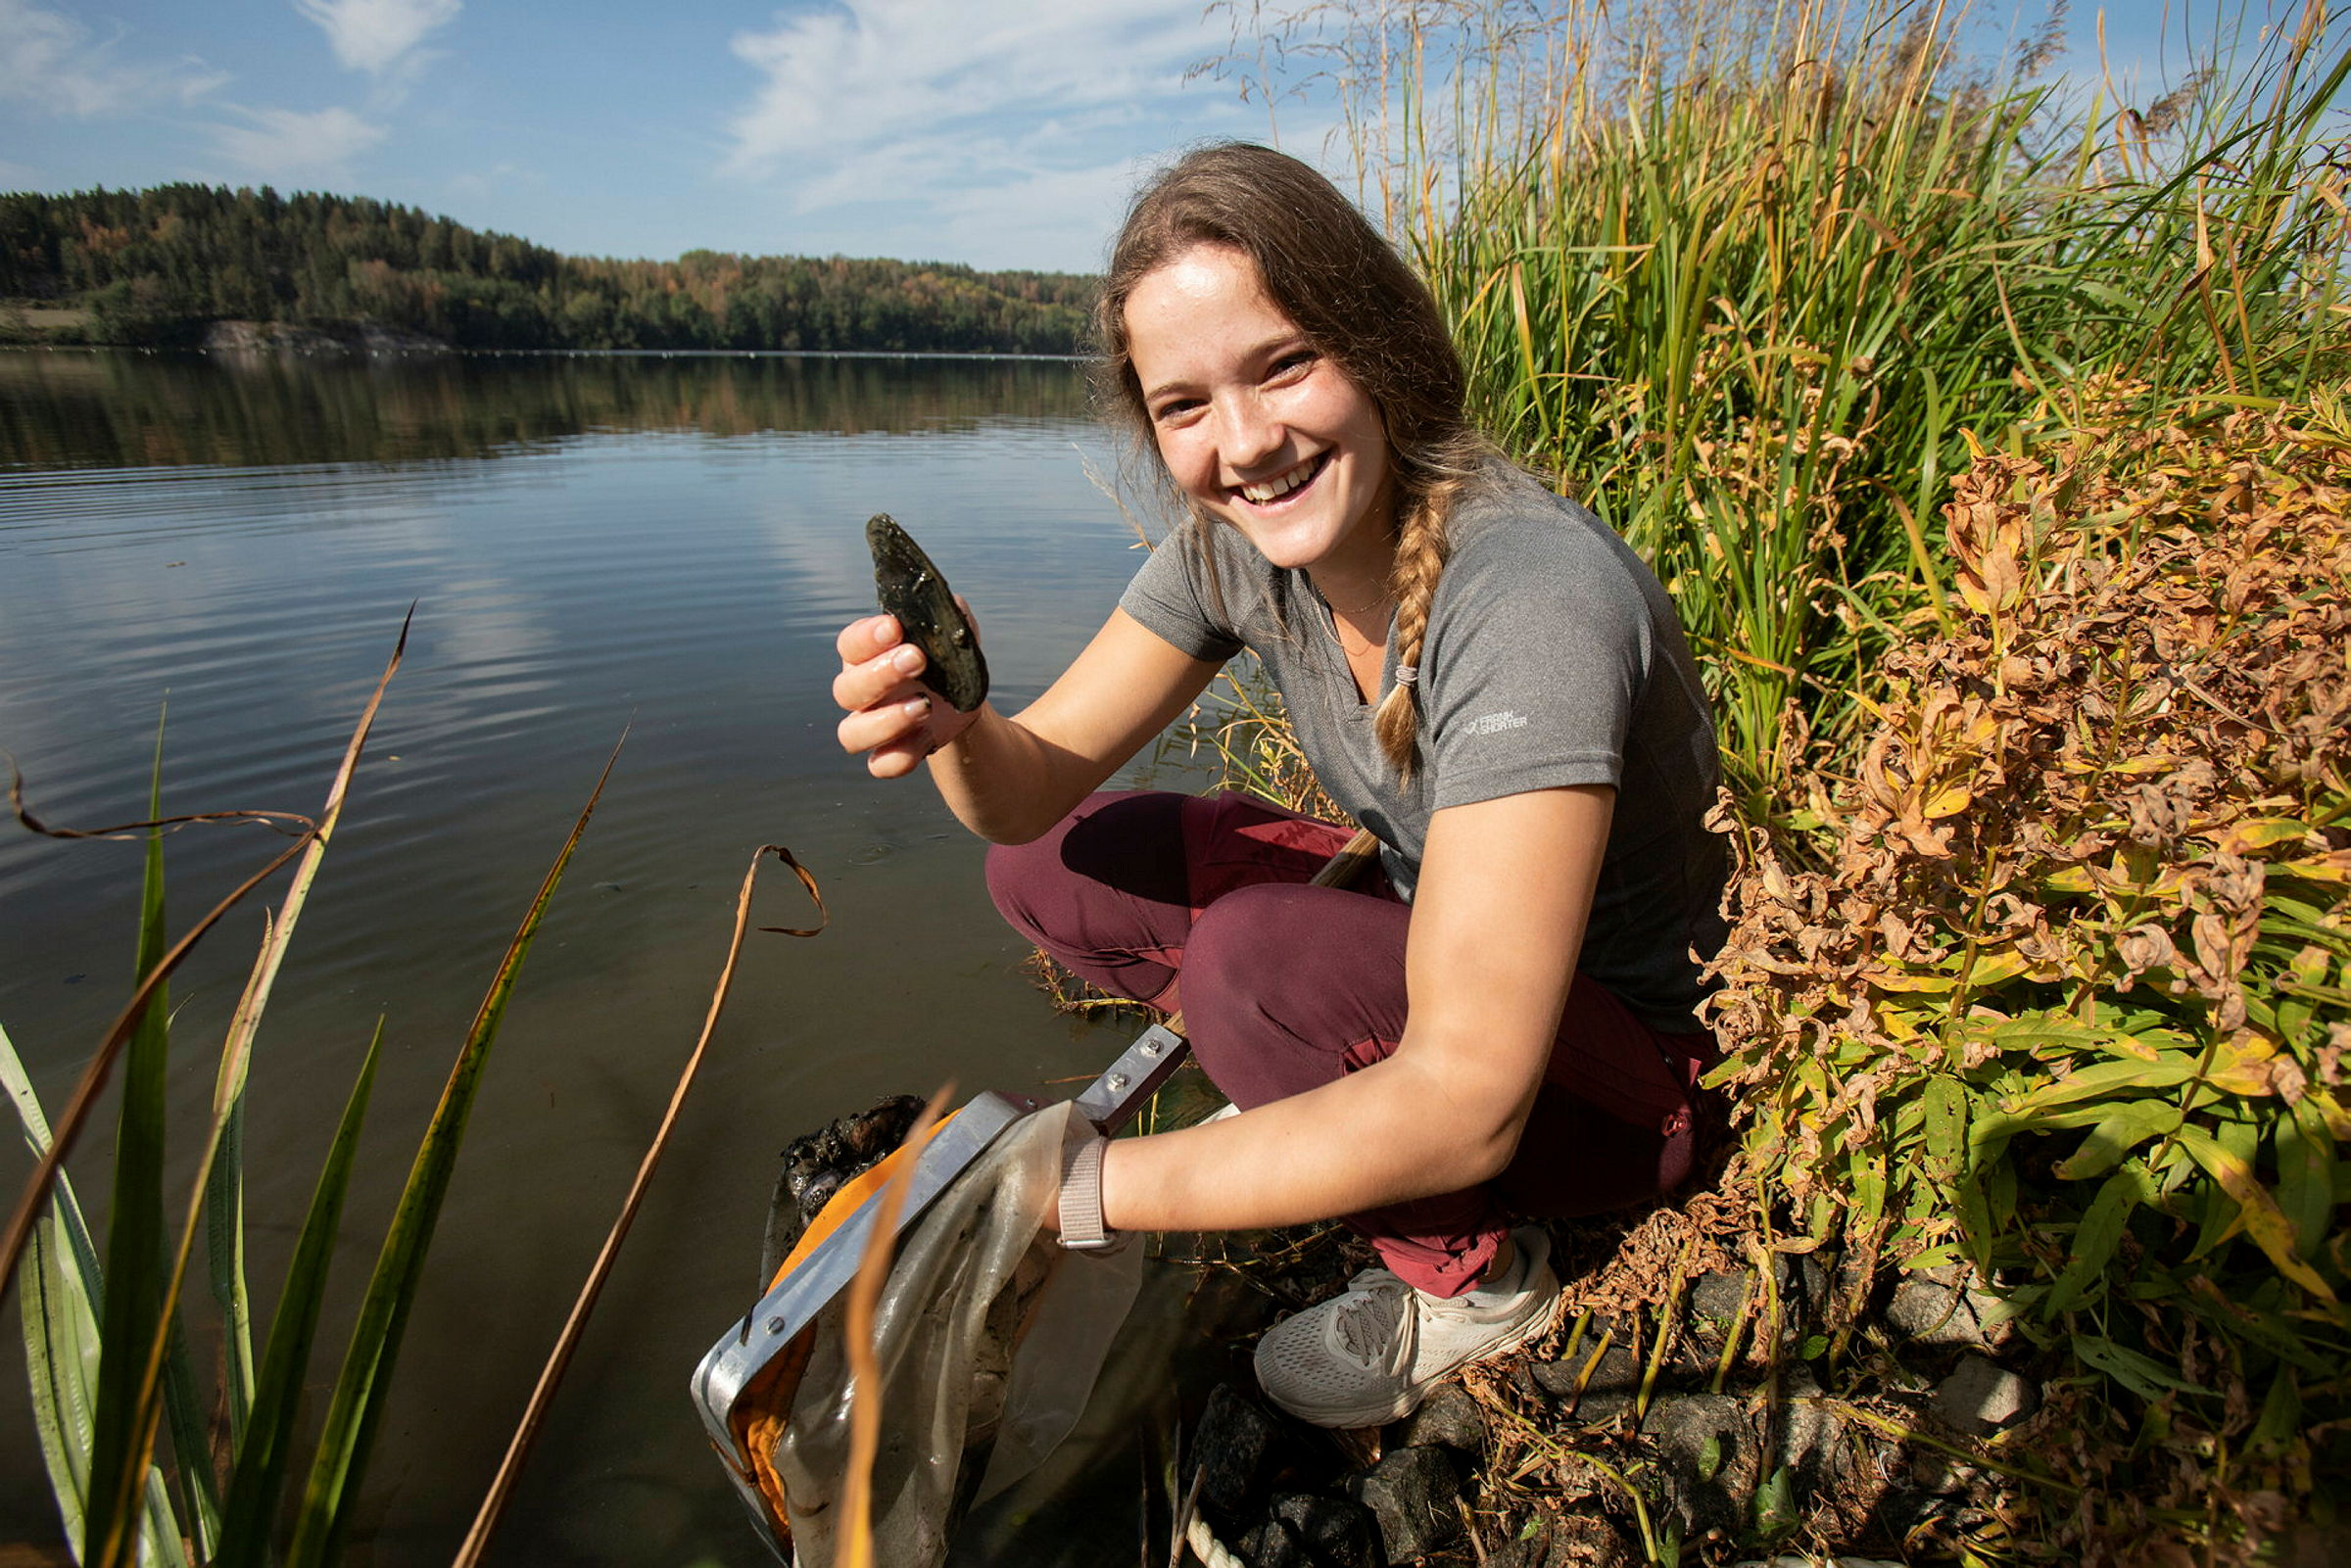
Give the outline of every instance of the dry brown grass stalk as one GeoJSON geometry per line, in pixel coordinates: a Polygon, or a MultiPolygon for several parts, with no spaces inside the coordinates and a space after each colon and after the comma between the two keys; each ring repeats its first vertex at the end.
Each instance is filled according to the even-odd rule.
{"type": "Polygon", "coordinates": [[[759,929],[807,938],[820,933],[829,919],[817,881],[787,846],[766,843],[754,851],[741,884],[732,934],[701,1030],[677,1080],[662,1117],[620,1209],[538,1379],[523,1415],[453,1564],[455,1568],[473,1568],[480,1560],[542,1428],[555,1391],[569,1363],[670,1139],[723,1012],[749,924],[752,899],[761,864],[771,855],[792,870],[814,901],[820,924],[811,929],[764,927],[759,929]]]}
{"type": "Polygon", "coordinates": [[[390,657],[356,725],[319,819],[274,811],[226,811],[79,832],[46,827],[24,811],[20,778],[12,777],[11,800],[19,819],[30,831],[55,837],[110,837],[141,832],[152,826],[181,826],[205,821],[301,824],[290,842],[197,921],[144,976],[94,1051],[70,1100],[56,1118],[51,1143],[28,1177],[0,1245],[0,1295],[12,1283],[33,1225],[72,1148],[88,1119],[116,1063],[156,992],[226,913],[307,850],[337,812],[385,693],[402,661],[414,609],[411,605],[390,657]]]}
{"type": "Polygon", "coordinates": [[[882,1371],[873,1347],[875,1311],[894,1255],[897,1219],[925,1146],[955,1088],[951,1080],[936,1090],[910,1129],[903,1147],[910,1151],[876,1203],[872,1228],[846,1299],[843,1335],[852,1377],[851,1439],[842,1496],[842,1547],[844,1568],[873,1568],[873,1546],[871,1516],[873,1472],[882,1428],[882,1371]]]}

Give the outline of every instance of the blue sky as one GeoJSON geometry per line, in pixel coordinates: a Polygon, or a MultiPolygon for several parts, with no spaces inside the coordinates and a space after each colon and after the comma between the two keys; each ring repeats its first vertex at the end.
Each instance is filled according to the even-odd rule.
{"type": "MultiPolygon", "coordinates": [[[[754,253],[845,254],[1091,270],[1133,179],[1176,147],[1208,136],[1268,134],[1266,109],[1191,69],[1228,45],[1232,10],[1195,0],[819,0],[815,3],[452,0],[0,0],[0,188],[57,191],[182,180],[329,190],[395,200],[578,254],[670,258],[695,247],[754,253]]],[[[2239,6],[2118,0],[2103,8],[2109,57],[2141,102],[2180,65],[2186,28],[2205,34],[2239,6]]],[[[1280,110],[1279,141],[1309,158],[1320,153],[1331,113],[1308,100],[1280,110]]],[[[1978,5],[1975,34],[1992,48],[2044,14],[2028,5],[1978,5]]],[[[2095,71],[2094,6],[2074,5],[2064,63],[2078,74],[2095,71]]],[[[2243,0],[2254,19],[2299,12],[2299,4],[2243,0]]]]}

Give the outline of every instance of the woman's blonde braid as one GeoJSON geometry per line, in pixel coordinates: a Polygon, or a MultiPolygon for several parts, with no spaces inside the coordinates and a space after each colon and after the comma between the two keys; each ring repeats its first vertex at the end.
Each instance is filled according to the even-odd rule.
{"type": "Polygon", "coordinates": [[[1398,678],[1375,712],[1375,734],[1383,753],[1401,777],[1409,778],[1415,769],[1418,670],[1431,602],[1449,551],[1446,520],[1456,486],[1447,484],[1410,510],[1400,534],[1392,580],[1397,599],[1396,636],[1398,678]]]}

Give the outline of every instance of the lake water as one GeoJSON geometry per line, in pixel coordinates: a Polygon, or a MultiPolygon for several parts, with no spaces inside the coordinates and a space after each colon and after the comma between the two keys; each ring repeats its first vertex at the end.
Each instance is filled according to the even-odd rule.
{"type": "MultiPolygon", "coordinates": [[[[506,1562],[766,1562],[708,1451],[684,1391],[693,1364],[748,1303],[777,1151],[796,1133],[884,1094],[959,1085],[1056,1094],[1108,1061],[1122,1032],[1058,1018],[1020,973],[1025,951],[987,905],[975,842],[919,781],[878,785],[833,743],[833,636],[873,602],[862,522],[887,509],[921,539],[976,607],[1003,707],[1018,708],[1084,643],[1135,565],[1133,530],[1092,478],[1118,464],[1070,364],[881,358],[501,357],[249,363],[120,353],[0,353],[0,745],[24,771],[30,809],[56,825],[94,827],[142,817],[157,719],[165,709],[165,810],[314,809],[412,600],[414,631],[259,1041],[247,1131],[254,1291],[268,1304],[337,1114],[379,1016],[386,1045],[316,1370],[319,1402],[397,1188],[494,965],[615,741],[628,733],[611,784],[531,956],[475,1110],[365,1497],[358,1561],[444,1561],[462,1532],[698,1030],[752,848],[787,843],[821,879],[834,925],[814,941],[753,935],[705,1070],[492,1553],[506,1562]]],[[[54,1113],[129,986],[138,846],[50,840],[0,829],[0,1019],[54,1113]]],[[[242,907],[175,981],[174,1163],[182,1192],[219,1038],[261,926],[260,902],[242,907]]],[[[0,1345],[0,1544],[57,1539],[27,1417],[13,1304],[0,1345]]],[[[269,834],[215,826],[168,839],[174,931],[273,852],[269,834]]],[[[85,1202],[102,1196],[111,1137],[102,1119],[74,1160],[85,1202]]],[[[761,923],[805,925],[790,876],[770,871],[761,923]]],[[[28,1164],[12,1134],[0,1164],[13,1194],[28,1164]]]]}

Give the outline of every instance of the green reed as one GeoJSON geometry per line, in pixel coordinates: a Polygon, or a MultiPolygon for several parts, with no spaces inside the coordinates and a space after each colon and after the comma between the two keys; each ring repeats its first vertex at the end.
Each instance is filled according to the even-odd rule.
{"type": "Polygon", "coordinates": [[[2351,58],[2344,25],[2314,0],[2290,27],[2191,76],[2183,91],[2142,113],[2032,85],[2048,38],[1998,71],[1964,50],[1962,8],[1863,0],[1761,0],[1717,6],[1362,3],[1255,16],[1338,83],[1366,193],[1413,252],[1463,348],[1479,419],[1512,452],[1584,497],[1656,566],[1712,674],[1730,778],[1751,810],[1788,798],[1794,738],[1804,725],[1849,735],[1870,659],[1911,615],[1942,617],[1939,506],[1971,436],[1991,447],[2038,401],[2117,366],[2145,383],[2144,414],[2158,424],[2206,403],[2287,398],[2346,374],[2345,222],[2338,102],[2351,58]]]}

